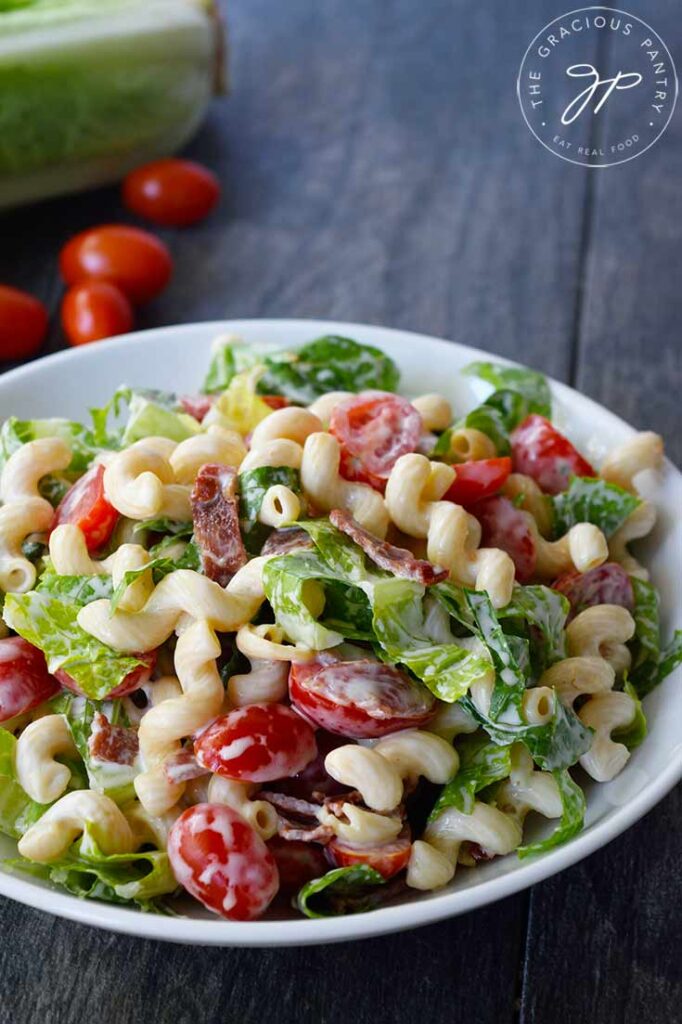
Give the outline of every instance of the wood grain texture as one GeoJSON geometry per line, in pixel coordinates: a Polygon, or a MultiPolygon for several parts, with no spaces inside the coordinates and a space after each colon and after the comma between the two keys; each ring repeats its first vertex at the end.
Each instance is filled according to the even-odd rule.
{"type": "MultiPolygon", "coordinates": [[[[228,15],[234,60],[232,97],[216,104],[188,153],[216,168],[226,187],[217,215],[189,231],[162,231],[174,254],[177,272],[168,291],[140,314],[139,326],[239,316],[322,316],[386,324],[449,337],[530,363],[564,380],[577,365],[580,387],[637,422],[653,422],[640,405],[654,406],[670,364],[640,372],[649,334],[624,319],[616,331],[609,292],[623,234],[624,192],[610,213],[607,190],[586,206],[593,173],[553,158],[531,137],[518,111],[514,84],[521,56],[535,32],[558,13],[555,0],[519,5],[440,0],[418,6],[413,0],[330,0],[317,6],[303,0],[230,0],[228,15]],[[609,338],[603,357],[592,346],[603,335],[609,338]],[[611,255],[597,261],[586,241],[611,255]]],[[[504,1024],[516,1018],[524,942],[527,950],[522,1014],[536,1024],[616,1021],[611,1009],[638,1009],[646,1022],[669,1024],[674,990],[673,962],[659,946],[658,928],[672,947],[675,928],[665,923],[670,892],[664,883],[680,840],[674,835],[675,805],[670,800],[623,840],[534,892],[527,940],[525,895],[438,926],[354,945],[270,951],[211,950],[157,944],[101,933],[1,900],[0,1024],[136,1023],[140,1021],[251,1024],[273,1017],[280,1024],[377,1024],[423,1020],[504,1024]],[[637,890],[647,905],[633,921],[631,894],[637,890]],[[590,930],[590,959],[584,953],[582,920],[590,930]],[[661,856],[649,851],[652,821],[661,856]],[[619,996],[614,1003],[599,1000],[601,988],[619,996]],[[598,946],[628,933],[628,943],[598,946]],[[575,964],[586,964],[577,986],[575,964]]],[[[56,251],[73,232],[100,221],[129,220],[114,188],[9,214],[0,221],[0,279],[31,289],[57,311],[61,288],[56,270],[56,251]]],[[[626,230],[633,266],[629,283],[647,290],[649,325],[669,339],[677,337],[664,306],[675,297],[676,278],[667,266],[640,266],[634,247],[648,207],[635,164],[629,187],[639,196],[626,230]]],[[[667,160],[652,183],[674,191],[674,162],[682,148],[671,133],[667,160]]],[[[662,202],[656,229],[673,257],[678,229],[667,223],[662,202]]],[[[55,318],[48,349],[64,344],[55,318]]],[[[666,412],[653,425],[671,426],[666,412]]]]}

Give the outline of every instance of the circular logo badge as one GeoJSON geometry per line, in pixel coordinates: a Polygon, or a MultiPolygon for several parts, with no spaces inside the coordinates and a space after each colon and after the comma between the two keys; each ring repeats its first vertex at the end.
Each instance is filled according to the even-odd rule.
{"type": "Polygon", "coordinates": [[[634,159],[652,146],[664,132],[672,116],[677,98],[678,85],[675,67],[669,50],[659,35],[639,18],[620,10],[598,6],[571,11],[552,21],[534,38],[524,56],[517,79],[517,92],[523,115],[530,130],[548,151],[569,162],[591,167],[607,167],[634,159]]]}

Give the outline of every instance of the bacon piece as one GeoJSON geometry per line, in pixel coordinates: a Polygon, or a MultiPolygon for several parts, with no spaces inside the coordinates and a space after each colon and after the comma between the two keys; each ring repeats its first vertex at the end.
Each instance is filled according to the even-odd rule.
{"type": "Polygon", "coordinates": [[[178,783],[191,781],[209,774],[207,770],[199,764],[190,748],[181,748],[166,759],[162,767],[169,782],[178,783]]]}
{"type": "Polygon", "coordinates": [[[275,529],[266,540],[260,553],[264,555],[268,554],[281,555],[297,550],[309,549],[315,546],[306,531],[298,527],[287,527],[280,529],[275,529]]]}
{"type": "Polygon", "coordinates": [[[88,741],[88,747],[90,755],[93,759],[124,765],[132,765],[139,751],[139,745],[137,733],[128,728],[111,724],[104,714],[96,712],[93,719],[92,728],[88,741]]]}
{"type": "Polygon", "coordinates": [[[289,841],[314,842],[325,845],[331,841],[334,836],[333,830],[325,825],[318,824],[304,825],[300,823],[293,823],[279,815],[278,820],[278,836],[289,841]]]}
{"type": "Polygon", "coordinates": [[[197,394],[195,395],[182,395],[179,399],[180,404],[184,412],[201,422],[210,410],[216,400],[217,396],[197,394]]]}
{"type": "Polygon", "coordinates": [[[361,526],[350,514],[343,510],[335,509],[330,512],[329,518],[333,525],[352,539],[368,556],[378,566],[391,572],[396,576],[416,581],[427,586],[448,579],[448,570],[432,565],[429,561],[417,559],[409,550],[394,546],[375,537],[361,526]]]}
{"type": "Polygon", "coordinates": [[[191,495],[195,539],[201,550],[202,565],[204,574],[224,588],[232,577],[248,561],[240,530],[237,491],[237,471],[232,467],[216,464],[205,464],[199,471],[191,495]]]}

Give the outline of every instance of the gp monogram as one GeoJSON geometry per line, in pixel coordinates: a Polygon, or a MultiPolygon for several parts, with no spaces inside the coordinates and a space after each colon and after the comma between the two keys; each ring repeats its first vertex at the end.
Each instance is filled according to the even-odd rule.
{"type": "Polygon", "coordinates": [[[523,58],[517,81],[517,91],[522,113],[530,130],[546,149],[569,162],[591,167],[606,167],[632,160],[650,148],[664,132],[675,108],[678,86],[676,71],[670,52],[660,36],[640,19],[623,11],[604,7],[588,7],[566,13],[545,26],[532,41],[523,58]]]}

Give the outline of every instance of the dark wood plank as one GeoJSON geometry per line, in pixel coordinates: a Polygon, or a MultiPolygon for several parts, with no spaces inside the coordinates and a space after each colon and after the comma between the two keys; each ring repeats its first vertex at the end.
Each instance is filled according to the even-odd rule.
{"type": "MultiPolygon", "coordinates": [[[[583,863],[532,890],[521,1016],[522,1024],[541,1024],[545,1022],[614,1021],[664,1024],[679,1019],[682,984],[679,966],[682,931],[678,865],[682,840],[682,794],[679,787],[639,824],[583,863]]],[[[682,457],[678,395],[682,381],[682,348],[679,337],[682,302],[678,272],[681,235],[678,179],[682,153],[682,126],[677,112],[664,136],[650,151],[628,164],[591,173],[593,193],[576,366],[576,386],[641,428],[653,428],[664,435],[668,452],[679,463],[682,457]]],[[[682,38],[678,5],[664,0],[641,12],[677,54],[682,38]]]]}
{"type": "MultiPolygon", "coordinates": [[[[302,0],[236,0],[228,7],[234,59],[232,98],[215,106],[206,125],[187,152],[217,168],[226,186],[218,215],[189,232],[163,232],[174,252],[177,272],[170,290],[140,316],[140,326],[227,316],[321,316],[380,322],[447,336],[529,362],[565,380],[569,372],[581,258],[581,215],[587,178],[559,160],[546,159],[520,118],[514,90],[518,62],[532,34],[557,12],[551,0],[538,0],[532,11],[446,0],[418,6],[411,0],[333,0],[317,7],[302,0]]],[[[527,898],[521,896],[446,924],[353,946],[277,951],[194,950],[106,935],[0,901],[2,933],[13,937],[1,953],[0,1010],[15,1024],[46,1018],[52,1024],[95,1018],[102,1022],[217,1020],[250,1024],[267,1015],[295,1024],[431,1020],[512,1021],[527,898]]],[[[57,249],[72,232],[93,223],[125,217],[113,188],[82,197],[57,201],[4,217],[0,278],[35,290],[56,310],[60,293],[55,264],[57,249]]],[[[56,325],[48,347],[63,344],[56,325]]]]}

